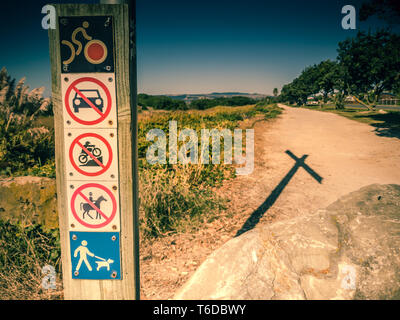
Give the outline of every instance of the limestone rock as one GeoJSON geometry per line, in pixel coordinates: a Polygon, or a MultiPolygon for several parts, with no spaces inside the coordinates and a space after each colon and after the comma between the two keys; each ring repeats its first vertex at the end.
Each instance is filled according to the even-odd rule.
{"type": "Polygon", "coordinates": [[[56,186],[55,179],[25,176],[25,177],[6,178],[0,180],[0,219],[4,221],[9,221],[15,223],[19,223],[23,225],[28,225],[32,223],[38,223],[48,230],[53,229],[58,227],[57,203],[56,198],[56,186]]]}
{"type": "Polygon", "coordinates": [[[341,198],[326,208],[308,216],[258,227],[228,242],[208,257],[186,284],[175,294],[175,299],[400,299],[400,185],[378,185],[374,184],[360,189],[341,198]]]}

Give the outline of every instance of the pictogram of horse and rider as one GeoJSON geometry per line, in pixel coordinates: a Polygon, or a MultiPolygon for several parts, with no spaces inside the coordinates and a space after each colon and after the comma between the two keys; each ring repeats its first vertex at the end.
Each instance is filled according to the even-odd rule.
{"type": "Polygon", "coordinates": [[[85,219],[86,214],[89,218],[94,219],[90,214],[90,211],[94,210],[96,214],[95,219],[101,219],[102,217],[98,210],[96,208],[101,209],[101,204],[103,201],[107,201],[107,199],[102,195],[100,195],[95,201],[93,197],[93,192],[89,192],[89,202],[81,202],[80,205],[80,209],[82,214],[82,218],[85,219]]]}

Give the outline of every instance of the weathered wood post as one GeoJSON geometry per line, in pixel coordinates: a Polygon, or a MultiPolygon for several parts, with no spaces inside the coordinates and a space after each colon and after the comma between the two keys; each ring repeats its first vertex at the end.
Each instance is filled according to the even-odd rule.
{"type": "Polygon", "coordinates": [[[63,282],[65,299],[139,299],[138,220],[137,139],[136,77],[135,30],[134,2],[120,4],[72,4],[54,5],[57,13],[57,28],[49,30],[52,83],[52,93],[55,126],[57,190],[62,257],[63,282]]]}

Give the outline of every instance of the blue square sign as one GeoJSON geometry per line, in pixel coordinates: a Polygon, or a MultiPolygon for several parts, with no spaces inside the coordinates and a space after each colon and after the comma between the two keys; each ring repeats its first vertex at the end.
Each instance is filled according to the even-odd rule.
{"type": "Polygon", "coordinates": [[[83,279],[102,280],[111,279],[120,280],[122,277],[121,273],[120,254],[120,238],[118,232],[76,232],[70,231],[70,244],[71,252],[72,274],[72,279],[83,279]]]}

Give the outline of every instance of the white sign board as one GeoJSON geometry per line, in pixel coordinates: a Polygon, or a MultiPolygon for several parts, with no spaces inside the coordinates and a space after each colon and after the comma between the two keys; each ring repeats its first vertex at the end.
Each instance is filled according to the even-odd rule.
{"type": "Polygon", "coordinates": [[[61,80],[62,88],[63,110],[64,124],[65,128],[117,128],[116,100],[115,91],[115,75],[108,73],[87,73],[89,74],[82,73],[78,74],[63,74],[61,80]]]}
{"type": "Polygon", "coordinates": [[[119,191],[116,182],[91,182],[87,183],[79,182],[69,182],[68,191],[68,200],[69,226],[71,231],[112,231],[116,232],[120,230],[119,203],[119,191]]]}
{"type": "Polygon", "coordinates": [[[66,130],[65,146],[66,172],[70,180],[81,180],[88,181],[88,179],[97,181],[101,180],[106,181],[110,180],[113,181],[118,177],[118,149],[117,138],[115,129],[96,129],[90,130],[76,129],[66,130]]]}

